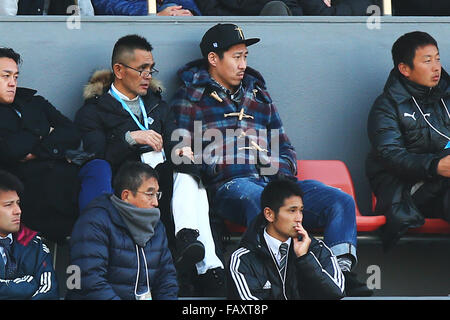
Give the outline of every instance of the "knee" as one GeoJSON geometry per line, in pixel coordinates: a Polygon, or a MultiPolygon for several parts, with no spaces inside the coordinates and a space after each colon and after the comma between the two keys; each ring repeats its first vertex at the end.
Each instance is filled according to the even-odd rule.
{"type": "Polygon", "coordinates": [[[263,8],[260,13],[260,16],[291,16],[292,14],[288,6],[282,1],[269,1],[263,8]]]}
{"type": "Polygon", "coordinates": [[[353,197],[342,191],[337,194],[334,202],[332,206],[335,214],[338,214],[347,218],[351,218],[355,219],[356,209],[355,201],[354,201],[353,197]]]}

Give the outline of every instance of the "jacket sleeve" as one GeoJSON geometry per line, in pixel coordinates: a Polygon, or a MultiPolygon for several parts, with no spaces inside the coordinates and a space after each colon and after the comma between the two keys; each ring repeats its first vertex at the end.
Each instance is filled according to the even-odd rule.
{"type": "Polygon", "coordinates": [[[271,299],[267,295],[266,290],[263,290],[256,276],[253,271],[254,270],[247,255],[253,254],[248,249],[244,248],[239,248],[231,254],[227,275],[228,281],[228,299],[235,300],[258,300],[271,299]]]}
{"type": "Polygon", "coordinates": [[[147,15],[148,13],[147,1],[137,0],[91,0],[95,11],[95,15],[121,15],[140,16],[147,15]]]}
{"type": "Polygon", "coordinates": [[[337,259],[330,250],[322,241],[314,240],[311,244],[309,252],[301,257],[297,258],[296,263],[298,279],[301,286],[299,289],[302,297],[306,299],[340,299],[344,297],[344,287],[345,283],[344,276],[338,265],[337,259]]]}
{"type": "Polygon", "coordinates": [[[52,264],[52,257],[49,250],[39,237],[35,237],[32,241],[36,241],[39,245],[39,249],[38,262],[36,266],[35,277],[38,287],[31,297],[32,300],[51,300],[59,299],[59,295],[58,284],[55,271],[52,264]]]}
{"type": "Polygon", "coordinates": [[[37,279],[32,275],[27,275],[22,277],[10,280],[0,279],[0,300],[6,300],[10,299],[17,300],[25,300],[29,299],[36,291],[38,287],[37,279]]]}
{"type": "Polygon", "coordinates": [[[37,244],[36,249],[38,250],[35,257],[33,254],[29,254],[24,258],[29,259],[36,259],[35,271],[31,270],[30,274],[23,275],[15,279],[10,280],[0,279],[0,299],[2,300],[6,299],[25,300],[31,299],[34,300],[42,300],[59,299],[59,293],[56,275],[52,265],[52,260],[50,252],[39,237],[34,237],[32,245],[37,244]]]}
{"type": "Polygon", "coordinates": [[[160,234],[162,240],[160,245],[161,249],[161,255],[159,263],[159,270],[157,278],[152,282],[152,294],[155,293],[154,297],[151,297],[157,300],[173,300],[177,299],[178,293],[178,288],[176,271],[172,260],[172,256],[170,251],[168,247],[168,243],[166,233],[162,222],[159,222],[160,228],[156,231],[162,234],[160,234]]]}
{"type": "Polygon", "coordinates": [[[43,111],[46,115],[49,125],[53,129],[48,135],[43,137],[39,144],[35,147],[32,153],[36,154],[39,158],[48,159],[48,158],[61,159],[65,157],[65,151],[69,149],[76,149],[79,147],[81,140],[81,135],[73,122],[66,117],[45,99],[43,97],[37,96],[37,103],[41,106],[43,111]]]}
{"type": "Polygon", "coordinates": [[[99,158],[105,158],[106,140],[106,135],[103,129],[101,120],[94,108],[92,104],[87,104],[78,110],[75,119],[75,125],[77,126],[81,133],[83,143],[83,147],[86,152],[93,153],[99,158]]]}
{"type": "Polygon", "coordinates": [[[12,165],[23,159],[27,154],[31,153],[33,149],[39,142],[39,138],[35,135],[28,131],[21,130],[20,132],[16,133],[11,133],[0,129],[0,161],[8,165],[12,165]]]}
{"type": "MultiPolygon", "coordinates": [[[[74,227],[70,242],[70,264],[79,266],[81,273],[81,279],[79,293],[84,299],[93,300],[119,300],[120,298],[107,280],[109,252],[109,243],[107,227],[105,221],[107,219],[102,219],[103,215],[99,212],[92,211],[86,212],[79,218],[74,227]]],[[[78,289],[73,290],[78,291],[78,289]]]]}
{"type": "Polygon", "coordinates": [[[369,114],[367,129],[370,142],[377,157],[383,163],[384,167],[398,175],[402,175],[411,179],[421,180],[429,178],[436,174],[435,167],[431,165],[435,160],[440,158],[439,155],[424,153],[417,153],[409,152],[405,145],[402,132],[399,126],[399,120],[395,109],[389,100],[385,97],[381,96],[375,102],[369,114]]]}
{"type": "Polygon", "coordinates": [[[271,113],[270,122],[268,128],[268,137],[271,154],[271,167],[279,168],[279,172],[288,176],[295,176],[297,173],[297,159],[295,150],[290,141],[285,131],[279,114],[274,104],[271,104],[271,113]]]}

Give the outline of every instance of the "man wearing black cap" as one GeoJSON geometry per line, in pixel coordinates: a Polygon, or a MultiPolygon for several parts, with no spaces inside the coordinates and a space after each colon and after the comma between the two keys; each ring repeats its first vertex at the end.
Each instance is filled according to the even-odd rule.
{"type": "Polygon", "coordinates": [[[183,139],[179,146],[193,146],[195,163],[201,165],[202,178],[209,193],[212,210],[215,214],[240,225],[249,226],[254,218],[261,212],[260,197],[265,186],[269,181],[284,178],[290,179],[297,182],[304,192],[304,224],[306,228],[324,227],[324,241],[338,258],[339,265],[346,276],[346,295],[372,295],[365,285],[360,283],[350,271],[356,260],[356,221],[354,200],[347,194],[335,188],[329,187],[317,181],[297,181],[296,153],[285,132],[279,115],[266,88],[265,82],[259,72],[247,66],[248,47],[258,42],[256,38],[246,39],[241,27],[233,24],[217,24],[206,32],[200,44],[201,50],[204,58],[187,64],[177,72],[184,84],[175,95],[172,105],[180,135],[183,139]]]}

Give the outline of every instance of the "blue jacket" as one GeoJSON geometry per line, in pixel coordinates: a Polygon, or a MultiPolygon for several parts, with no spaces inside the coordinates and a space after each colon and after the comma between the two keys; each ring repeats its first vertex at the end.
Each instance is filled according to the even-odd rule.
{"type": "Polygon", "coordinates": [[[166,299],[176,299],[178,292],[176,273],[171,254],[168,248],[166,233],[163,225],[160,220],[155,227],[155,233],[143,249],[145,256],[145,260],[140,247],[138,251],[125,223],[107,195],[103,195],[89,203],[88,207],[84,210],[74,226],[70,242],[70,264],[79,266],[81,273],[81,289],[68,290],[67,299],[107,300],[112,299],[118,299],[135,300],[135,286],[139,263],[140,268],[137,293],[141,293],[147,291],[147,284],[145,266],[147,264],[151,292],[152,298],[157,300],[166,299]],[[137,250],[140,254],[138,262],[137,250]]]}
{"type": "Polygon", "coordinates": [[[5,265],[0,256],[0,300],[12,299],[17,300],[24,300],[59,299],[59,293],[57,279],[52,264],[52,256],[40,237],[34,236],[30,241],[19,241],[14,234],[14,240],[12,244],[12,252],[17,264],[17,271],[15,279],[5,279],[5,265]]]}
{"type": "MultiPolygon", "coordinates": [[[[148,11],[148,6],[146,0],[91,0],[96,15],[125,15],[138,16],[147,15],[148,11]]],[[[188,9],[195,15],[202,15],[196,4],[194,0],[165,0],[162,5],[164,7],[165,3],[171,3],[183,6],[184,9],[188,9]]],[[[159,3],[157,7],[159,13],[161,6],[159,3]]]]}

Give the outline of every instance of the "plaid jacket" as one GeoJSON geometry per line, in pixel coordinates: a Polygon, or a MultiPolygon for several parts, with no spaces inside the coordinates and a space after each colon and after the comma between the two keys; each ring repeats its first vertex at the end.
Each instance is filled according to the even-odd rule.
{"type": "Polygon", "coordinates": [[[238,102],[232,100],[230,95],[226,93],[222,87],[212,80],[201,59],[190,63],[179,70],[178,74],[184,84],[176,93],[171,104],[177,127],[185,130],[179,134],[184,137],[183,144],[191,146],[194,152],[195,163],[201,164],[203,180],[206,186],[214,190],[227,181],[234,178],[240,177],[266,175],[271,176],[280,173],[291,176],[296,174],[296,153],[285,132],[279,115],[266,88],[264,78],[256,71],[248,67],[242,82],[242,94],[238,102]]]}

